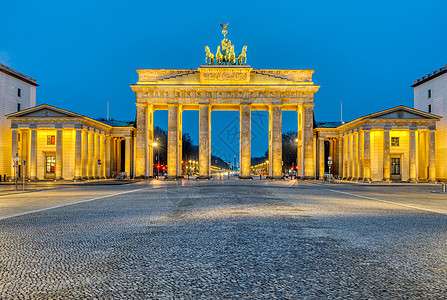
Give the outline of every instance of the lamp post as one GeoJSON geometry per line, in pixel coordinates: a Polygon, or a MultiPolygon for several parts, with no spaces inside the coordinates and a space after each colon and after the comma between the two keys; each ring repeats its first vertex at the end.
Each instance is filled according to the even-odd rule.
{"type": "MultiPolygon", "coordinates": [[[[155,142],[153,142],[152,145],[153,147],[157,148],[157,181],[159,177],[159,148],[157,143],[155,142]]],[[[152,175],[153,177],[153,174],[152,175]]]]}
{"type": "Polygon", "coordinates": [[[19,173],[18,168],[18,163],[20,162],[20,158],[18,154],[18,153],[13,157],[14,165],[14,177],[15,189],[17,192],[18,188],[17,186],[19,173]]]}

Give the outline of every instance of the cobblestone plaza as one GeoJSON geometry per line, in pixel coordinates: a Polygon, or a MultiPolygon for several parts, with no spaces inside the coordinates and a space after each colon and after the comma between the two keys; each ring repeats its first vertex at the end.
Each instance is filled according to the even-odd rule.
{"type": "Polygon", "coordinates": [[[431,298],[446,298],[447,256],[445,251],[447,207],[444,195],[430,192],[439,189],[439,185],[361,185],[357,184],[323,185],[310,181],[240,181],[232,180],[190,181],[186,180],[171,182],[153,180],[118,186],[69,186],[27,193],[0,196],[0,218],[1,226],[0,297],[4,299],[133,299],[236,299],[264,299],[431,298]]]}

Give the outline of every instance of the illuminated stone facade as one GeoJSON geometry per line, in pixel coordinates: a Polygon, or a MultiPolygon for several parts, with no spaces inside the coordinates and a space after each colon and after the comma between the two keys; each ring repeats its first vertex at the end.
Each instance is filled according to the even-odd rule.
{"type": "Polygon", "coordinates": [[[414,81],[413,87],[414,89],[414,108],[443,117],[437,125],[436,146],[437,178],[442,181],[447,181],[447,98],[447,65],[444,66],[414,81]]]}
{"type": "MultiPolygon", "coordinates": [[[[133,176],[134,135],[135,129],[130,122],[105,121],[101,122],[81,115],[44,104],[11,114],[7,115],[7,119],[11,122],[11,136],[10,153],[18,154],[21,159],[19,177],[24,176],[32,180],[52,179],[57,180],[74,180],[104,178],[110,178],[121,172],[126,172],[127,176],[133,176]],[[23,161],[27,161],[24,168],[23,161]]],[[[11,180],[16,175],[11,164],[11,180]]]]}
{"type": "Polygon", "coordinates": [[[434,115],[404,106],[400,106],[365,116],[344,124],[318,122],[315,130],[317,159],[317,176],[322,179],[324,173],[329,171],[328,157],[332,157],[331,173],[341,178],[350,180],[379,181],[436,181],[437,176],[436,171],[435,141],[436,125],[440,118],[434,115]]]}
{"type": "Polygon", "coordinates": [[[5,116],[5,115],[32,107],[36,105],[36,89],[37,85],[36,80],[7,66],[0,64],[0,176],[6,175],[8,179],[11,175],[12,154],[11,156],[11,123],[5,116]]]}
{"type": "Polygon", "coordinates": [[[297,111],[298,117],[298,157],[299,175],[303,178],[314,178],[315,174],[314,161],[313,120],[314,95],[320,87],[312,82],[313,70],[255,70],[249,66],[202,66],[198,69],[176,70],[154,69],[138,69],[139,81],[131,87],[136,94],[137,115],[136,152],[135,168],[137,177],[148,177],[153,175],[153,115],[155,110],[169,110],[168,135],[168,177],[177,178],[182,176],[181,158],[182,144],[182,112],[186,110],[199,110],[199,172],[201,178],[209,178],[211,162],[211,110],[228,110],[239,111],[240,121],[240,156],[241,178],[250,178],[251,144],[251,111],[262,110],[269,112],[269,175],[273,178],[282,178],[282,111],[287,110],[297,111]]]}

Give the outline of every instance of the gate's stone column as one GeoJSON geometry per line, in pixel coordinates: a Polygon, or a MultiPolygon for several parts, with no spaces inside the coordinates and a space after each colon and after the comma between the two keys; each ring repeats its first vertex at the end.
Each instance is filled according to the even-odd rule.
{"type": "Polygon", "coordinates": [[[179,130],[179,126],[178,122],[179,116],[179,109],[178,105],[169,105],[169,109],[168,111],[169,115],[168,120],[168,126],[167,159],[167,174],[168,178],[177,178],[178,174],[178,170],[177,169],[178,165],[179,149],[179,135],[178,137],[179,130]]]}
{"type": "Polygon", "coordinates": [[[416,141],[415,137],[416,133],[415,130],[410,128],[409,137],[409,180],[412,181],[417,181],[416,158],[416,141]]]}
{"type": "Polygon", "coordinates": [[[199,178],[204,179],[210,178],[211,154],[211,107],[208,105],[200,105],[199,108],[199,178]]]}
{"type": "Polygon", "coordinates": [[[298,128],[297,129],[297,176],[301,178],[304,178],[304,168],[303,159],[304,161],[303,152],[304,154],[303,149],[304,145],[302,137],[303,121],[302,122],[303,109],[303,105],[298,105],[296,109],[297,111],[298,128]]]}
{"type": "Polygon", "coordinates": [[[436,163],[435,156],[435,130],[430,129],[429,134],[429,148],[428,152],[429,158],[428,156],[429,164],[429,181],[434,182],[436,181],[436,168],[435,161],[436,163]]]}
{"type": "Polygon", "coordinates": [[[178,144],[177,149],[178,147],[177,154],[177,178],[183,178],[183,174],[182,153],[182,119],[183,107],[184,106],[180,105],[178,106],[177,125],[178,144]]]}
{"type": "Polygon", "coordinates": [[[388,181],[390,180],[391,172],[390,168],[391,166],[390,145],[390,131],[386,128],[383,133],[384,134],[383,145],[383,179],[384,181],[388,181]]]}
{"type": "Polygon", "coordinates": [[[35,129],[30,129],[31,144],[30,147],[30,180],[37,180],[37,130],[35,129]]]}
{"type": "Polygon", "coordinates": [[[62,163],[63,165],[63,130],[61,129],[57,129],[56,132],[56,156],[55,175],[55,179],[58,180],[62,180],[63,176],[62,172],[63,168],[62,163]]]}
{"type": "MultiPolygon", "coordinates": [[[[269,158],[270,161],[269,166],[269,176],[274,179],[282,179],[282,110],[280,105],[270,105],[269,108],[269,128],[270,126],[269,135],[269,151],[270,149],[269,158]]],[[[250,164],[251,162],[251,156],[250,158],[250,164]]]]}
{"type": "MultiPolygon", "coordinates": [[[[147,135],[148,133],[147,142],[148,143],[147,148],[148,150],[146,160],[146,169],[145,176],[148,177],[153,177],[154,171],[154,148],[153,143],[155,142],[154,133],[153,116],[154,118],[154,106],[152,105],[148,105],[146,109],[147,129],[147,135]]],[[[161,145],[157,145],[158,148],[161,145]]]]}
{"type": "MultiPolygon", "coordinates": [[[[136,146],[135,165],[135,169],[136,177],[140,178],[144,178],[148,176],[146,168],[147,164],[146,159],[148,159],[147,152],[148,144],[148,126],[147,105],[143,104],[137,103],[136,129],[136,146]]],[[[118,162],[118,166],[121,164],[118,162]]],[[[119,170],[119,167],[116,169],[119,170]]]]}
{"type": "Polygon", "coordinates": [[[250,173],[251,161],[251,109],[250,105],[240,105],[240,179],[251,179],[250,173]]]}
{"type": "Polygon", "coordinates": [[[74,180],[81,180],[82,178],[82,135],[83,133],[81,129],[76,129],[75,132],[75,167],[74,172],[75,170],[74,176],[74,180]]]}
{"type": "Polygon", "coordinates": [[[304,178],[315,178],[314,157],[313,148],[314,144],[313,139],[313,104],[306,104],[303,106],[302,125],[302,144],[303,158],[304,178]]]}

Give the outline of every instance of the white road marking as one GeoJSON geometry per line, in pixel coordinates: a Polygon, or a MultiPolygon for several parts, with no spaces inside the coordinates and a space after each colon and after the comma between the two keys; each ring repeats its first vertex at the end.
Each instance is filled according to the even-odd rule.
{"type": "Polygon", "coordinates": [[[41,212],[49,210],[63,207],[77,204],[82,203],[89,202],[101,199],[120,195],[124,194],[131,193],[147,189],[149,188],[142,188],[140,189],[136,189],[128,191],[98,197],[90,199],[69,203],[54,206],[37,210],[29,211],[21,213],[8,216],[0,217],[0,220],[2,220],[16,217],[25,215],[30,214],[41,212]]]}
{"type": "Polygon", "coordinates": [[[390,204],[401,206],[408,208],[430,212],[439,214],[443,215],[447,215],[447,213],[434,210],[426,208],[423,208],[411,205],[399,203],[391,201],[384,200],[372,197],[364,196],[352,193],[336,190],[327,188],[323,188],[325,189],[334,192],[353,196],[366,199],[380,202],[390,204]]]}

